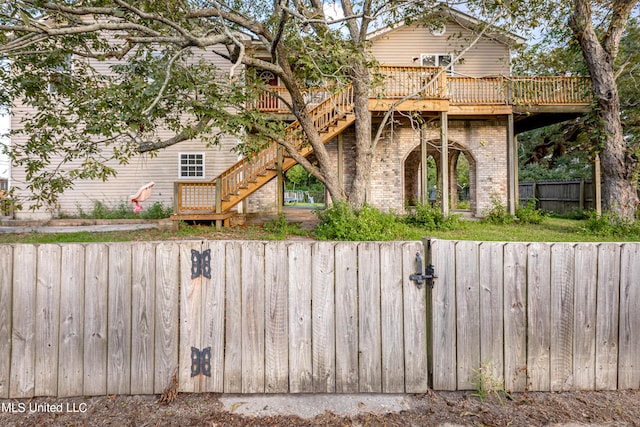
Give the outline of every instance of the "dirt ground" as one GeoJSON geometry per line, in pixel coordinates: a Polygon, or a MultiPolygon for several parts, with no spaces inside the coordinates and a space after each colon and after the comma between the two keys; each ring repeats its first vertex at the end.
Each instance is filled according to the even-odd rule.
{"type": "Polygon", "coordinates": [[[37,398],[29,400],[1,400],[0,425],[5,426],[262,426],[458,426],[585,426],[629,426],[640,425],[640,390],[608,392],[523,393],[514,395],[501,401],[493,394],[482,401],[471,392],[435,392],[410,397],[411,405],[409,409],[387,413],[373,413],[361,412],[353,416],[338,416],[329,410],[314,418],[304,419],[294,415],[280,415],[259,417],[234,414],[235,407],[225,408],[217,394],[179,394],[175,400],[168,404],[158,402],[159,396],[109,396],[86,398],[37,398]]]}

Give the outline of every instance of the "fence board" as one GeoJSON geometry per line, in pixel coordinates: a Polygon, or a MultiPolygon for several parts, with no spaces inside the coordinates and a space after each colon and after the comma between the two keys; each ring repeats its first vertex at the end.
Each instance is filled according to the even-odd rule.
{"type": "Polygon", "coordinates": [[[620,275],[620,245],[613,243],[604,243],[599,246],[598,261],[597,310],[596,337],[596,390],[613,390],[617,388],[618,352],[619,293],[620,275]]]}
{"type": "Polygon", "coordinates": [[[270,393],[286,393],[289,389],[289,364],[288,349],[289,343],[288,320],[288,268],[287,247],[285,243],[278,243],[265,246],[265,392],[270,393]]]}
{"type": "Polygon", "coordinates": [[[84,325],[84,285],[85,281],[84,272],[85,268],[84,249],[80,244],[62,245],[61,263],[60,318],[59,350],[61,355],[58,366],[58,396],[63,397],[82,395],[83,390],[83,364],[84,360],[83,347],[84,325]]]}
{"type": "Polygon", "coordinates": [[[455,329],[457,310],[455,297],[455,243],[450,241],[433,240],[432,245],[433,261],[438,277],[436,284],[432,292],[432,317],[431,321],[433,345],[432,351],[433,357],[433,388],[437,390],[456,390],[457,380],[457,369],[454,362],[457,354],[455,329]]]}
{"type": "Polygon", "coordinates": [[[36,351],[35,344],[36,291],[36,266],[37,260],[35,246],[31,245],[16,245],[13,252],[12,331],[10,377],[10,398],[24,398],[34,396],[35,385],[34,380],[36,351]]]}
{"type": "Polygon", "coordinates": [[[550,246],[542,243],[530,243],[528,249],[527,265],[528,299],[527,309],[528,313],[527,344],[527,370],[530,377],[531,391],[550,391],[550,349],[551,341],[550,326],[551,312],[550,305],[551,291],[550,268],[550,246]]]}
{"type": "MultiPolygon", "coordinates": [[[[415,282],[409,280],[409,276],[417,272],[416,254],[419,253],[426,264],[427,260],[424,251],[424,245],[418,241],[402,244],[402,269],[401,284],[403,312],[403,325],[404,369],[405,393],[423,393],[428,390],[429,380],[427,298],[427,285],[423,284],[419,289],[415,282]]],[[[436,273],[440,275],[441,265],[435,264],[436,273]]],[[[436,286],[440,286],[440,279],[436,279],[436,286]]],[[[386,292],[382,298],[386,299],[386,292]]],[[[396,356],[401,360],[401,356],[396,356]]]]}
{"type": "Polygon", "coordinates": [[[336,392],[341,393],[353,393],[358,391],[358,323],[357,266],[351,262],[357,257],[357,247],[354,243],[336,243],[334,251],[335,255],[336,329],[336,392]]]}
{"type": "Polygon", "coordinates": [[[242,282],[241,278],[242,270],[242,244],[239,242],[230,242],[226,244],[226,258],[225,291],[226,295],[225,316],[226,320],[225,327],[225,356],[224,389],[225,393],[238,393],[242,392],[242,331],[243,327],[242,320],[242,282]]]}
{"type": "Polygon", "coordinates": [[[482,269],[479,278],[480,287],[479,291],[480,337],[480,361],[482,365],[489,369],[491,377],[504,383],[504,370],[503,351],[504,345],[503,324],[504,291],[503,272],[504,258],[503,251],[504,243],[486,242],[479,246],[479,265],[482,269]]]}
{"type": "Polygon", "coordinates": [[[462,390],[475,388],[474,381],[476,374],[473,370],[478,370],[480,366],[480,338],[479,285],[480,281],[479,272],[479,247],[478,242],[462,241],[457,243],[455,249],[456,265],[455,269],[456,281],[456,293],[457,315],[456,319],[457,341],[457,388],[462,390]]]}
{"type": "Polygon", "coordinates": [[[387,393],[401,393],[405,391],[404,380],[404,364],[403,292],[402,245],[398,243],[386,243],[380,245],[380,272],[381,300],[382,372],[382,392],[387,393]]]}
{"type": "Polygon", "coordinates": [[[335,304],[334,283],[334,244],[325,242],[313,243],[312,250],[312,278],[311,282],[312,288],[312,344],[313,388],[315,393],[335,393],[335,317],[334,308],[335,304]]]}
{"type": "Polygon", "coordinates": [[[12,320],[12,283],[13,247],[8,245],[0,245],[0,398],[9,398],[9,383],[11,360],[11,342],[12,320]]]}
{"type": "Polygon", "coordinates": [[[596,303],[597,269],[598,246],[594,244],[577,244],[575,248],[574,311],[573,370],[573,388],[579,390],[594,390],[595,384],[596,303]]]}
{"type": "Polygon", "coordinates": [[[264,361],[265,344],[264,339],[264,291],[264,244],[259,242],[247,242],[242,247],[242,317],[243,321],[242,330],[242,393],[263,393],[265,388],[264,361]]]}
{"type": "Polygon", "coordinates": [[[190,242],[180,246],[180,325],[179,372],[178,379],[180,392],[200,392],[200,378],[191,376],[192,359],[191,361],[192,347],[201,350],[202,328],[202,275],[192,278],[192,250],[202,254],[202,242],[190,242]]]}
{"type": "Polygon", "coordinates": [[[527,339],[527,292],[526,288],[527,274],[527,245],[520,243],[509,243],[504,246],[504,364],[505,389],[513,391],[524,391],[528,388],[527,367],[527,351],[526,347],[527,339]]]}
{"type": "Polygon", "coordinates": [[[154,362],[155,306],[155,245],[150,243],[138,243],[132,247],[132,320],[134,327],[132,328],[131,359],[131,394],[152,394],[154,390],[154,375],[155,369],[154,362]]]}
{"type": "Polygon", "coordinates": [[[61,259],[61,248],[57,245],[40,245],[37,250],[36,319],[35,332],[36,330],[35,343],[38,354],[35,361],[35,387],[34,394],[38,396],[58,396],[58,386],[57,375],[51,375],[52,370],[57,374],[59,349],[60,321],[61,259]]]}
{"type": "Polygon", "coordinates": [[[164,242],[157,245],[156,252],[155,325],[155,355],[154,394],[160,394],[170,385],[173,375],[177,374],[179,347],[179,313],[180,309],[179,300],[179,290],[176,285],[179,281],[180,250],[178,244],[171,242],[164,242]]]}
{"type": "Polygon", "coordinates": [[[311,303],[312,291],[310,282],[311,274],[311,249],[309,245],[302,243],[293,243],[288,248],[289,318],[289,386],[291,393],[313,392],[312,341],[311,303]]]}
{"type": "Polygon", "coordinates": [[[624,244],[621,251],[620,306],[619,361],[618,372],[618,389],[640,389],[640,316],[638,312],[640,300],[640,288],[639,284],[640,272],[640,245],[634,244],[624,244]]]}
{"type": "Polygon", "coordinates": [[[550,387],[552,391],[566,391],[573,388],[573,356],[574,296],[575,256],[573,244],[557,243],[551,247],[551,321],[550,326],[551,330],[550,351],[550,387]]]}
{"type": "Polygon", "coordinates": [[[84,367],[83,394],[88,396],[95,395],[103,395],[107,393],[107,377],[108,343],[107,335],[108,321],[108,273],[109,269],[108,246],[103,244],[93,244],[85,246],[85,280],[84,303],[85,309],[84,328],[84,367]]]}
{"type": "Polygon", "coordinates": [[[131,367],[131,274],[132,270],[131,259],[131,244],[110,244],[109,249],[109,281],[108,322],[108,343],[107,394],[126,394],[130,393],[131,367]]]}
{"type": "Polygon", "coordinates": [[[203,301],[204,311],[202,348],[211,347],[211,356],[210,363],[211,375],[202,377],[200,386],[202,391],[222,393],[224,389],[224,343],[225,289],[225,243],[221,241],[209,241],[204,243],[202,250],[211,249],[211,279],[203,278],[203,301]]]}
{"type": "Polygon", "coordinates": [[[380,262],[379,245],[372,243],[360,243],[358,247],[358,277],[359,325],[359,392],[382,392],[381,356],[380,287],[380,262]]]}

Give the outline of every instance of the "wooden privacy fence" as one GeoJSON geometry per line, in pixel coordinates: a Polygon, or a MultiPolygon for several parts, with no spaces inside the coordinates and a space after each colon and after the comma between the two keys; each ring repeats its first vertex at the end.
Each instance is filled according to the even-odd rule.
{"type": "Polygon", "coordinates": [[[502,380],[507,390],[640,389],[640,243],[505,243],[431,240],[427,246],[419,242],[374,243],[209,241],[18,245],[0,245],[0,397],[58,396],[162,393],[176,372],[181,392],[286,393],[424,392],[430,387],[439,390],[474,389],[478,370],[486,365],[486,374],[502,380]],[[433,262],[438,277],[432,290],[408,279],[417,269],[416,253],[433,262]]]}
{"type": "Polygon", "coordinates": [[[421,242],[395,243],[251,242],[197,241],[192,242],[13,245],[0,245],[0,397],[58,396],[162,393],[176,371],[181,392],[275,393],[324,392],[423,392],[427,390],[426,289],[418,289],[407,277],[415,271],[415,253],[424,251],[421,242]],[[192,376],[192,355],[207,355],[199,375],[192,376]],[[203,263],[193,279],[194,259],[210,259],[210,269],[203,263]]]}
{"type": "Polygon", "coordinates": [[[507,390],[522,391],[527,389],[539,391],[637,389],[640,385],[640,243],[506,243],[436,240],[431,243],[434,264],[439,276],[432,294],[433,388],[440,390],[474,389],[478,370],[484,365],[491,376],[502,381],[507,390]]]}
{"type": "Polygon", "coordinates": [[[535,200],[535,207],[546,211],[564,214],[579,212],[586,209],[594,209],[593,200],[594,189],[590,179],[577,179],[573,180],[556,180],[534,181],[524,181],[519,183],[519,202],[525,204],[530,200],[535,200]]]}

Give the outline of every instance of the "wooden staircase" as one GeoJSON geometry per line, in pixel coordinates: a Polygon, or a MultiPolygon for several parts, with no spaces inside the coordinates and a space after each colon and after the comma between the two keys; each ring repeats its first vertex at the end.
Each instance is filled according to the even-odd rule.
{"type": "MultiPolygon", "coordinates": [[[[174,188],[174,220],[226,220],[234,214],[231,209],[277,176],[278,164],[278,144],[274,140],[271,145],[249,158],[243,158],[210,182],[176,182],[174,188]]],[[[315,126],[322,138],[322,142],[326,143],[341,133],[355,122],[353,88],[349,86],[340,92],[324,100],[309,112],[315,126]]],[[[298,121],[294,121],[286,128],[284,137],[287,143],[296,147],[299,153],[305,157],[313,152],[313,148],[309,145],[298,121]]],[[[285,155],[282,159],[282,171],[285,172],[297,163],[294,159],[285,155]]]]}

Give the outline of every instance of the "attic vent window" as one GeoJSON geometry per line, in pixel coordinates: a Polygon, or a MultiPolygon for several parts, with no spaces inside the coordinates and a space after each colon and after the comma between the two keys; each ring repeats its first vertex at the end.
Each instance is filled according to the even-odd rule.
{"type": "Polygon", "coordinates": [[[431,34],[434,36],[438,37],[444,35],[446,31],[446,25],[441,23],[439,24],[433,25],[431,28],[431,34]]]}

